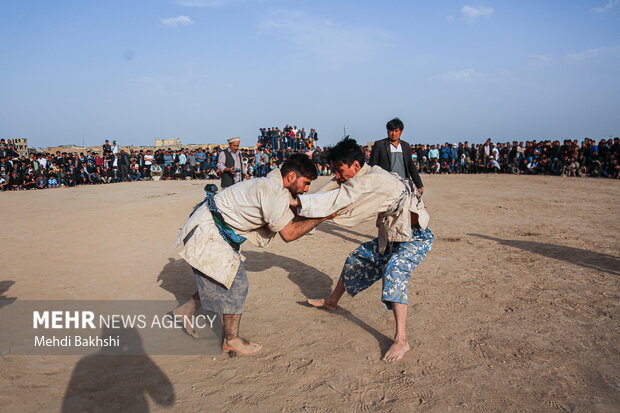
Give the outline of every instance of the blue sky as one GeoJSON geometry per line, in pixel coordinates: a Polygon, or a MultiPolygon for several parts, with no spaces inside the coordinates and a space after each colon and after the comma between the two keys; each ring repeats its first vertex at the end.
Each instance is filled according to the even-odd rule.
{"type": "Polygon", "coordinates": [[[33,147],[68,143],[98,145],[105,139],[117,139],[123,144],[153,144],[155,138],[181,138],[184,143],[223,143],[227,137],[240,136],[247,145],[255,142],[259,127],[281,126],[287,123],[319,130],[319,144],[335,143],[346,131],[363,143],[385,137],[385,122],[397,115],[405,122],[404,140],[427,143],[466,140],[480,142],[489,137],[497,139],[612,137],[620,134],[620,5],[618,0],[490,1],[300,1],[254,0],[50,1],[0,1],[0,137],[27,137],[33,147]]]}

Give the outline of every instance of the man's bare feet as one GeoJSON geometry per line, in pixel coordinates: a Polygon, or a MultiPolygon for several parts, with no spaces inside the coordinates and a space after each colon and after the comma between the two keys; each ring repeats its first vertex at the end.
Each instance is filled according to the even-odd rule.
{"type": "Polygon", "coordinates": [[[232,352],[241,355],[251,355],[257,353],[262,347],[262,345],[257,343],[253,343],[240,337],[236,337],[230,340],[225,339],[222,345],[222,350],[226,352],[232,352]]]}
{"type": "Polygon", "coordinates": [[[319,308],[323,308],[332,311],[336,310],[337,306],[337,305],[331,303],[326,299],[308,299],[307,301],[309,305],[319,308]]]}
{"type": "Polygon", "coordinates": [[[191,320],[194,313],[196,309],[196,305],[193,300],[189,300],[189,301],[175,308],[172,313],[176,320],[183,320],[183,327],[187,334],[188,334],[197,340],[199,337],[193,327],[191,320]]]}
{"type": "Polygon", "coordinates": [[[410,346],[408,341],[399,341],[394,343],[388,350],[384,356],[382,361],[391,362],[398,361],[402,359],[405,353],[410,350],[410,346]]]}

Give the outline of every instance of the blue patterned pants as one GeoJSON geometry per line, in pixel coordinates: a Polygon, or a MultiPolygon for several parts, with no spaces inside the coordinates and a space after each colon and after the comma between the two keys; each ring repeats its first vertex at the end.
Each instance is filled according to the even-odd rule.
{"type": "Polygon", "coordinates": [[[382,300],[388,309],[392,309],[392,303],[408,304],[408,283],[411,273],[421,262],[431,248],[434,237],[429,228],[423,230],[416,224],[412,229],[412,241],[406,242],[390,242],[382,255],[378,250],[378,238],[362,244],[348,256],[342,271],[340,278],[344,285],[346,291],[351,297],[368,288],[376,282],[382,279],[382,300]]]}

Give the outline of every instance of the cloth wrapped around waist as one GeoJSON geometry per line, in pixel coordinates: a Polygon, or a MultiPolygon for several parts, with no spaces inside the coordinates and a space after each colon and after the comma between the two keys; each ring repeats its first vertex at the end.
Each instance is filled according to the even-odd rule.
{"type": "Polygon", "coordinates": [[[225,287],[230,288],[242,260],[239,250],[240,244],[244,242],[245,238],[238,235],[225,222],[213,201],[213,194],[207,193],[205,200],[197,205],[177,237],[177,246],[182,246],[179,254],[191,266],[225,287]]]}
{"type": "MultiPolygon", "coordinates": [[[[214,200],[215,193],[207,190],[205,199],[200,203],[195,206],[193,211],[190,216],[202,205],[206,205],[212,215],[215,224],[221,236],[235,251],[239,251],[241,244],[246,241],[246,238],[235,233],[234,229],[227,225],[214,200]]],[[[184,244],[186,241],[184,238],[184,244]]]]}

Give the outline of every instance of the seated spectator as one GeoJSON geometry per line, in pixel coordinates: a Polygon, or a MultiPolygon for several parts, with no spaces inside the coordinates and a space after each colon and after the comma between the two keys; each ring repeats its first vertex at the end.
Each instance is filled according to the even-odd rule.
{"type": "Polygon", "coordinates": [[[169,165],[166,165],[163,171],[162,180],[171,180],[176,179],[176,174],[171,164],[167,164],[169,165]]]}
{"type": "Polygon", "coordinates": [[[31,171],[29,173],[25,175],[22,185],[23,189],[34,189],[36,185],[34,173],[35,172],[31,171]]]}
{"type": "Polygon", "coordinates": [[[61,184],[68,187],[72,187],[76,185],[76,180],[74,172],[73,166],[70,166],[68,170],[63,171],[59,171],[59,176],[62,176],[62,179],[61,184]]]}
{"type": "Polygon", "coordinates": [[[161,165],[157,164],[158,163],[153,163],[150,168],[150,174],[153,180],[157,181],[161,179],[163,171],[161,165]]]}
{"type": "Polygon", "coordinates": [[[182,168],[180,164],[174,164],[172,167],[172,168],[174,172],[174,179],[180,179],[183,177],[183,173],[182,168]]]}
{"type": "Polygon", "coordinates": [[[615,179],[619,179],[620,177],[620,164],[618,160],[614,158],[610,164],[610,165],[608,169],[608,176],[611,178],[615,179]]]}
{"type": "Polygon", "coordinates": [[[91,183],[95,184],[99,184],[103,183],[103,179],[101,169],[99,166],[96,166],[95,169],[91,175],[90,173],[90,179],[91,183]]]}
{"type": "Polygon", "coordinates": [[[488,172],[493,173],[499,173],[501,168],[494,156],[489,156],[489,162],[488,160],[487,168],[488,172]]]}
{"type": "Polygon", "coordinates": [[[419,172],[424,173],[429,173],[429,166],[428,161],[426,156],[422,156],[419,162],[419,172]]]}
{"type": "Polygon", "coordinates": [[[90,175],[85,169],[82,165],[77,173],[76,180],[76,182],[81,185],[86,184],[91,184],[90,175]]]}
{"type": "Polygon", "coordinates": [[[205,179],[213,180],[217,180],[220,179],[220,175],[219,171],[215,168],[210,167],[205,173],[205,179]]]}
{"type": "Polygon", "coordinates": [[[121,175],[119,170],[118,167],[113,167],[111,171],[110,172],[110,182],[112,183],[116,183],[121,181],[121,175]]]}
{"type": "Polygon", "coordinates": [[[47,183],[48,187],[53,188],[57,188],[59,185],[56,175],[52,174],[48,179],[47,183]]]}
{"type": "Polygon", "coordinates": [[[22,179],[20,175],[15,171],[13,171],[10,176],[9,186],[11,190],[21,190],[22,188],[22,179]]]}
{"type": "Polygon", "coordinates": [[[449,174],[450,172],[450,168],[447,160],[445,158],[441,163],[439,172],[442,174],[449,174]]]}
{"type": "Polygon", "coordinates": [[[133,183],[133,181],[141,180],[141,175],[140,171],[139,166],[135,160],[134,160],[129,169],[129,175],[130,179],[133,183]]]}
{"type": "Polygon", "coordinates": [[[111,182],[110,171],[110,170],[111,169],[104,167],[101,174],[103,183],[106,184],[111,182]]]}
{"type": "Polygon", "coordinates": [[[142,179],[142,180],[149,181],[151,180],[150,172],[150,168],[146,166],[143,166],[141,171],[142,179]]]}
{"type": "Polygon", "coordinates": [[[35,182],[36,183],[36,187],[39,189],[43,189],[47,187],[47,181],[45,177],[41,175],[38,175],[35,182]]]}
{"type": "Polygon", "coordinates": [[[589,172],[591,177],[599,177],[604,176],[608,173],[604,170],[602,165],[599,159],[594,159],[592,162],[591,167],[589,172]]]}
{"type": "Polygon", "coordinates": [[[182,179],[187,179],[187,180],[195,178],[194,169],[191,164],[188,162],[183,165],[179,166],[181,170],[181,175],[182,179]]]}

